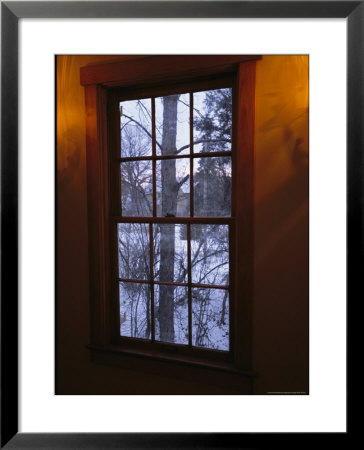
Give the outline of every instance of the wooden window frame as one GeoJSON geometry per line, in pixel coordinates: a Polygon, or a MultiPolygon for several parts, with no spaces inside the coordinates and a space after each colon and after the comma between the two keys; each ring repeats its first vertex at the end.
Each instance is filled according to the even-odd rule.
{"type": "MultiPolygon", "coordinates": [[[[80,77],[85,91],[88,209],[91,339],[90,345],[91,359],[97,363],[114,365],[185,377],[203,381],[208,377],[212,384],[227,386],[241,393],[251,393],[253,380],[256,374],[252,371],[252,331],[253,259],[253,185],[254,151],[255,81],[256,60],[261,58],[256,55],[207,56],[203,55],[174,56],[149,56],[128,60],[90,65],[81,68],[80,77]],[[199,83],[207,89],[214,85],[208,80],[232,77],[234,84],[233,114],[234,118],[232,156],[232,220],[234,243],[230,242],[230,259],[234,261],[230,282],[234,289],[230,315],[232,335],[230,352],[220,352],[195,348],[191,351],[175,352],[175,345],[160,343],[152,346],[131,340],[119,341],[113,332],[115,325],[112,318],[120,312],[113,298],[111,278],[117,269],[111,262],[113,251],[110,244],[110,237],[115,230],[115,226],[110,198],[119,191],[114,178],[110,176],[110,149],[115,147],[115,130],[118,126],[119,116],[116,112],[116,100],[122,96],[129,99],[141,97],[152,88],[154,95],[172,93],[194,83],[199,83]]],[[[173,223],[182,223],[189,219],[172,217],[173,223]]],[[[138,217],[133,222],[141,221],[138,217]]]]}

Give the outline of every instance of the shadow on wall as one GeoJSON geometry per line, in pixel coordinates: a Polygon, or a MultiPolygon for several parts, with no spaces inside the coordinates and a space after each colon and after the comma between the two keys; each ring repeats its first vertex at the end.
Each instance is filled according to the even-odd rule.
{"type": "Polygon", "coordinates": [[[257,73],[257,92],[255,206],[255,253],[253,341],[254,369],[261,373],[255,384],[255,393],[264,394],[271,392],[308,392],[308,180],[308,56],[264,56],[257,73]]]}
{"type": "MultiPolygon", "coordinates": [[[[308,213],[308,138],[302,134],[298,134],[302,131],[293,125],[284,124],[280,127],[277,127],[276,132],[281,134],[282,138],[282,145],[279,150],[285,150],[291,166],[289,177],[286,177],[282,170],[276,185],[275,189],[264,197],[257,204],[255,222],[256,226],[255,231],[257,237],[258,235],[255,257],[255,262],[257,267],[264,262],[264,260],[284,238],[291,228],[309,214],[308,213]]],[[[297,122],[308,123],[308,108],[297,118],[297,122]]]]}

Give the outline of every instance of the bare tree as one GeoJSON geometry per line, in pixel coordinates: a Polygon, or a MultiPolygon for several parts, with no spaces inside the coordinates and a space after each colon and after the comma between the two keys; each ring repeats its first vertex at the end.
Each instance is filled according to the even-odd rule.
{"type": "MultiPolygon", "coordinates": [[[[163,159],[161,163],[162,193],[162,217],[177,216],[177,203],[178,185],[176,177],[176,159],[163,159]]],[[[176,154],[177,120],[177,106],[179,95],[172,95],[163,98],[163,129],[161,150],[163,155],[167,155],[176,154]]],[[[160,330],[160,337],[162,341],[170,342],[174,342],[174,286],[165,285],[161,285],[159,289],[159,310],[158,315],[160,330]]],[[[175,224],[167,224],[161,228],[160,237],[160,280],[166,280],[173,281],[174,273],[175,243],[175,224]]]]}

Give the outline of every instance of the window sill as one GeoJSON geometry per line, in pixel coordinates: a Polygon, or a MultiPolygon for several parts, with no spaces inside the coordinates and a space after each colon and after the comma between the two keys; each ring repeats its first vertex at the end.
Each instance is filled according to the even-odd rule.
{"type": "Polygon", "coordinates": [[[127,369],[140,371],[189,380],[206,385],[206,393],[213,393],[213,387],[226,388],[226,394],[252,394],[254,380],[257,376],[257,373],[251,370],[236,369],[231,363],[211,361],[204,361],[198,360],[192,357],[177,355],[172,355],[164,356],[160,354],[140,351],[135,350],[129,351],[113,345],[104,346],[88,345],[87,347],[91,353],[91,361],[97,364],[120,367],[127,369]]]}

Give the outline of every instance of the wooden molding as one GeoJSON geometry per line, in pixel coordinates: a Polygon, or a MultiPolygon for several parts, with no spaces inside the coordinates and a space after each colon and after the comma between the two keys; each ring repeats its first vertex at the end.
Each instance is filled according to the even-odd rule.
{"type": "Polygon", "coordinates": [[[159,82],[166,80],[178,80],[192,78],[205,75],[212,75],[218,73],[225,73],[236,71],[239,63],[254,60],[260,59],[262,56],[254,55],[159,55],[157,56],[149,56],[136,59],[89,65],[81,68],[80,75],[80,81],[82,85],[87,85],[100,84],[104,86],[126,86],[137,85],[144,82],[152,83],[159,82]]]}
{"type": "Polygon", "coordinates": [[[234,186],[236,227],[235,232],[235,295],[239,297],[234,302],[236,309],[233,317],[235,334],[234,339],[234,357],[237,367],[244,368],[251,368],[251,350],[252,334],[251,330],[253,286],[253,244],[254,240],[253,227],[254,210],[253,205],[254,200],[253,196],[255,115],[255,89],[256,61],[251,61],[245,64],[240,64],[237,82],[237,113],[236,125],[238,129],[236,135],[236,152],[234,186]]]}
{"type": "Polygon", "coordinates": [[[107,129],[106,124],[106,91],[99,86],[86,86],[85,91],[86,117],[87,176],[88,203],[89,262],[90,278],[91,321],[91,340],[95,343],[108,343],[108,304],[107,300],[109,279],[108,274],[109,267],[108,244],[108,236],[107,232],[108,226],[108,190],[104,188],[108,183],[107,129]]]}

